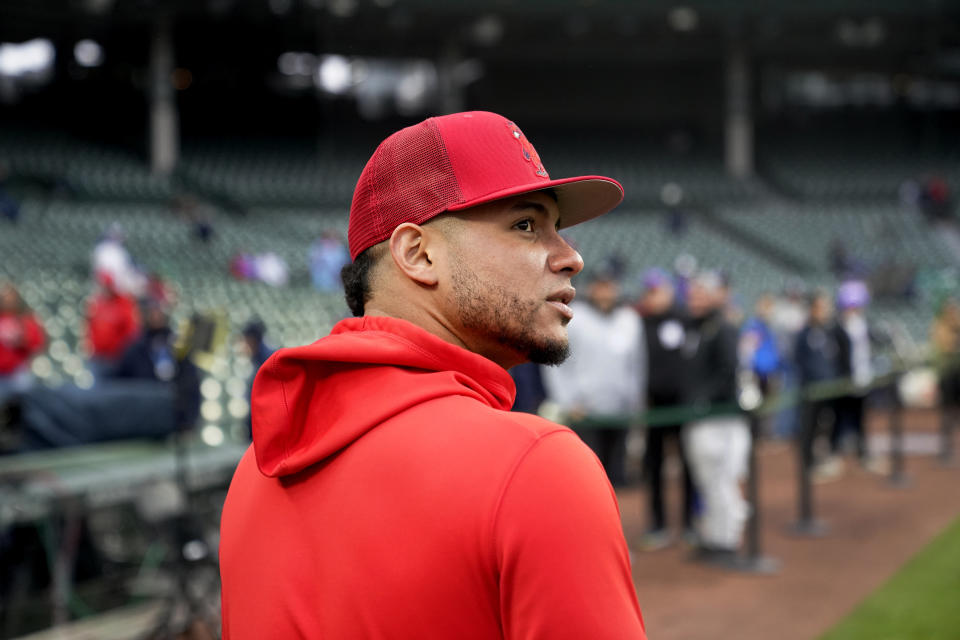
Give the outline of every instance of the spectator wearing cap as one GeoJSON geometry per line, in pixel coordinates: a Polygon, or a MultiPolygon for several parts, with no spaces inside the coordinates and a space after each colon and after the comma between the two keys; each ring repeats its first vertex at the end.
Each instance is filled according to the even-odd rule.
{"type": "Polygon", "coordinates": [[[720,276],[713,272],[701,272],[691,282],[688,298],[689,323],[687,340],[684,347],[688,362],[688,376],[685,388],[685,404],[707,415],[687,424],[683,432],[693,478],[702,501],[702,511],[699,522],[700,547],[696,557],[706,562],[722,564],[734,562],[748,513],[748,506],[742,495],[739,482],[744,478],[750,443],[749,428],[737,405],[738,331],[724,317],[724,284],[720,276]]]}
{"type": "Polygon", "coordinates": [[[124,243],[124,233],[122,227],[114,222],[94,247],[91,259],[94,278],[99,282],[109,279],[115,289],[122,294],[138,297],[144,295],[148,280],[134,262],[124,243]]]}
{"type": "MultiPolygon", "coordinates": [[[[243,346],[250,360],[251,366],[251,373],[247,385],[247,400],[249,405],[254,380],[260,368],[275,350],[265,342],[266,326],[258,317],[247,322],[242,331],[243,346]]],[[[250,436],[252,424],[248,413],[247,427],[250,436]]]]}
{"type": "Polygon", "coordinates": [[[25,391],[33,384],[29,368],[30,360],[43,349],[45,342],[45,334],[40,322],[35,315],[24,302],[15,286],[11,283],[0,284],[0,405],[10,395],[25,391]]]}
{"type": "Polygon", "coordinates": [[[603,464],[611,483],[616,487],[626,485],[626,442],[632,416],[639,412],[643,404],[646,373],[646,350],[643,338],[643,326],[635,310],[620,301],[620,285],[613,265],[607,264],[591,276],[586,293],[586,302],[573,301],[574,319],[568,328],[571,355],[564,363],[544,370],[544,381],[549,399],[565,414],[580,436],[594,451],[603,464]]]}
{"type": "MultiPolygon", "coordinates": [[[[683,404],[687,367],[683,348],[686,338],[686,313],[676,302],[675,289],[669,275],[656,267],[644,273],[643,280],[644,290],[637,307],[642,317],[648,364],[647,405],[652,411],[683,404]]],[[[681,462],[683,489],[683,526],[689,537],[693,531],[695,492],[681,435],[683,423],[648,424],[644,457],[644,473],[649,484],[649,525],[641,544],[645,550],[655,550],[671,544],[672,536],[668,527],[664,505],[664,470],[665,448],[671,441],[675,444],[681,462]]]]}

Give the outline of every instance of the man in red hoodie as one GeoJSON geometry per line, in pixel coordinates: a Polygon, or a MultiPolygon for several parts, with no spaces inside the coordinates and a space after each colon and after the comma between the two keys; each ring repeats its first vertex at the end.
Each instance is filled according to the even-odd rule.
{"type": "Polygon", "coordinates": [[[558,363],[566,356],[572,278],[584,262],[557,230],[602,214],[617,206],[624,195],[618,182],[597,176],[551,180],[531,144],[515,124],[493,113],[471,112],[432,118],[393,134],[379,146],[362,173],[354,195],[348,232],[352,262],[342,274],[353,317],[337,324],[328,336],[308,346],[278,350],[259,370],[252,393],[253,445],[238,465],[224,508],[221,526],[222,619],[224,640],[383,638],[398,639],[645,639],[614,493],[597,458],[570,430],[532,415],[509,412],[516,391],[506,369],[522,362],[558,363]]]}

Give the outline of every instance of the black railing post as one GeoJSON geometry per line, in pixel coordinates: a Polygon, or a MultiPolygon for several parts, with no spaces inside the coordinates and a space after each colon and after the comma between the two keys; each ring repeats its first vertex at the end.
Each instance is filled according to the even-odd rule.
{"type": "Polygon", "coordinates": [[[905,463],[903,445],[903,408],[898,391],[898,385],[894,382],[891,395],[892,401],[889,420],[890,454],[890,474],[888,480],[890,486],[901,488],[907,486],[909,482],[904,470],[905,463]]]}
{"type": "Polygon", "coordinates": [[[797,435],[798,490],[798,520],[789,528],[794,535],[809,537],[820,537],[826,533],[826,524],[815,519],[813,505],[812,485],[813,447],[817,429],[818,403],[802,396],[800,403],[800,423],[797,435]]]}
{"type": "Polygon", "coordinates": [[[760,425],[760,417],[755,411],[748,415],[751,438],[748,463],[747,498],[751,510],[745,534],[745,556],[742,560],[742,570],[756,573],[773,574],[779,570],[780,562],[776,559],[762,555],[761,530],[761,508],[759,496],[759,466],[757,456],[757,448],[761,432],[760,425]]]}
{"type": "Polygon", "coordinates": [[[960,409],[949,405],[949,400],[941,398],[941,425],[940,460],[943,465],[951,465],[955,463],[954,456],[954,452],[953,431],[955,422],[960,416],[960,409]]]}

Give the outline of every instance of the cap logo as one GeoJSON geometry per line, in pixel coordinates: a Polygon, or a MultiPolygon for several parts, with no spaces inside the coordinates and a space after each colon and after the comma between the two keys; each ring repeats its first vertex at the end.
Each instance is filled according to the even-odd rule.
{"type": "Polygon", "coordinates": [[[519,142],[523,156],[526,160],[532,164],[536,175],[545,178],[550,178],[536,150],[517,125],[508,120],[507,124],[513,137],[519,142]]]}

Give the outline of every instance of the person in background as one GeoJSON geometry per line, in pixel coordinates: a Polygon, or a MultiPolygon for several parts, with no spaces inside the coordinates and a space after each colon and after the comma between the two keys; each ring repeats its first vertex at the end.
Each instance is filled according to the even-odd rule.
{"type": "Polygon", "coordinates": [[[159,273],[153,272],[148,275],[145,293],[145,298],[148,303],[157,304],[166,309],[171,309],[176,305],[177,295],[175,291],[163,278],[159,273]]]}
{"type": "Polygon", "coordinates": [[[173,345],[173,333],[163,306],[155,301],[146,304],[142,330],[133,342],[126,348],[110,374],[112,378],[150,379],[167,382],[173,379],[176,372],[176,363],[173,345]]]}
{"type": "Polygon", "coordinates": [[[92,255],[92,272],[95,281],[101,282],[106,279],[110,280],[114,288],[122,294],[138,298],[144,294],[147,284],[147,279],[134,262],[124,243],[124,234],[122,228],[119,224],[113,223],[94,248],[92,255]]]}
{"type": "Polygon", "coordinates": [[[311,278],[314,288],[321,292],[328,293],[334,293],[342,290],[340,275],[342,269],[345,265],[351,263],[349,253],[343,241],[337,232],[332,230],[327,230],[311,245],[308,258],[311,278]]]}
{"type": "Polygon", "coordinates": [[[242,335],[247,352],[253,368],[253,374],[251,377],[251,382],[256,373],[263,364],[275,350],[265,342],[266,326],[259,318],[253,318],[242,328],[242,335]]]}
{"type": "Polygon", "coordinates": [[[275,287],[285,287],[289,280],[289,268],[285,259],[275,252],[269,251],[258,255],[254,259],[256,279],[269,285],[275,287]]]}
{"type": "MultiPolygon", "coordinates": [[[[807,322],[808,304],[803,283],[799,281],[787,283],[781,295],[776,298],[769,322],[777,339],[778,351],[785,356],[781,362],[781,373],[779,383],[779,392],[785,394],[794,393],[798,384],[798,375],[793,357],[796,347],[797,337],[807,322]]],[[[786,406],[775,415],[773,429],[774,435],[779,438],[786,439],[794,437],[797,429],[797,412],[793,406],[786,406]]]]}
{"type": "Polygon", "coordinates": [[[751,445],[749,427],[737,404],[738,332],[724,317],[725,300],[723,279],[715,272],[701,272],[691,282],[688,298],[688,310],[691,316],[684,350],[688,360],[688,382],[685,386],[685,404],[704,412],[706,417],[687,423],[684,433],[685,443],[698,493],[702,500],[702,512],[699,523],[699,547],[695,557],[704,562],[726,566],[735,563],[749,508],[743,497],[739,483],[746,474],[748,453],[751,445]]]}
{"type": "Polygon", "coordinates": [[[175,383],[174,405],[175,424],[176,428],[189,428],[196,424],[200,411],[201,400],[200,387],[200,372],[189,358],[178,359],[175,350],[176,337],[170,325],[166,307],[156,302],[149,302],[145,310],[145,321],[142,333],[125,351],[110,375],[112,379],[123,379],[144,380],[165,383],[175,383]]]}
{"type": "Polygon", "coordinates": [[[8,396],[26,391],[32,385],[32,377],[29,367],[31,359],[44,349],[46,337],[40,321],[24,302],[15,286],[11,283],[2,283],[0,287],[0,405],[8,396]]]}
{"type": "Polygon", "coordinates": [[[874,377],[872,362],[872,344],[874,340],[864,312],[870,297],[866,284],[861,281],[854,280],[841,283],[837,293],[837,305],[840,312],[835,329],[838,348],[838,376],[852,381],[854,391],[836,399],[836,419],[831,437],[831,448],[835,457],[842,453],[844,439],[848,432],[853,434],[858,458],[865,468],[872,468],[869,456],[864,429],[864,417],[865,399],[874,377]]]}
{"type": "Polygon", "coordinates": [[[698,267],[698,261],[696,257],[688,253],[678,254],[673,263],[673,275],[674,279],[675,295],[678,305],[685,307],[686,303],[687,292],[690,280],[696,275],[698,267]]]}
{"type": "Polygon", "coordinates": [[[631,416],[640,412],[645,394],[645,346],[642,323],[634,309],[621,303],[619,282],[609,264],[592,275],[586,290],[587,301],[571,303],[575,319],[569,325],[570,358],[562,364],[545,370],[545,381],[548,397],[570,421],[579,435],[596,453],[614,487],[626,485],[626,442],[631,416]]]}
{"type": "Polygon", "coordinates": [[[19,219],[21,210],[21,205],[13,196],[9,194],[6,188],[7,182],[9,175],[9,170],[6,165],[0,162],[0,217],[4,218],[12,224],[17,223],[19,219]]]}
{"type": "Polygon", "coordinates": [[[755,305],[755,316],[746,323],[741,332],[740,342],[741,360],[755,376],[760,391],[765,398],[769,396],[776,381],[776,377],[781,368],[781,359],[775,334],[771,324],[774,302],[772,295],[765,293],[760,296],[755,305]]]}
{"type": "Polygon", "coordinates": [[[543,380],[543,374],[541,366],[535,363],[530,362],[520,364],[510,369],[509,373],[513,379],[516,387],[516,398],[512,410],[527,413],[538,414],[541,405],[547,398],[547,392],[543,380]]]}
{"type": "MultiPolygon", "coordinates": [[[[812,293],[809,299],[807,321],[796,338],[793,358],[800,388],[809,389],[811,385],[828,382],[838,378],[840,350],[836,331],[833,330],[834,314],[833,302],[829,293],[823,290],[812,293]]],[[[797,409],[797,440],[802,463],[812,470],[818,480],[827,480],[836,476],[840,470],[836,461],[831,458],[816,464],[814,457],[814,443],[822,425],[835,420],[835,400],[831,398],[821,399],[803,399],[797,409]]]]}
{"type": "MultiPolygon", "coordinates": [[[[253,318],[242,328],[242,336],[245,350],[250,360],[252,368],[247,385],[247,399],[249,407],[254,380],[260,368],[275,350],[265,342],[266,326],[259,318],[253,318]]],[[[251,414],[248,413],[247,423],[248,435],[252,437],[252,429],[251,414]]]]}
{"type": "Polygon", "coordinates": [[[99,277],[99,287],[88,303],[87,312],[87,337],[91,368],[96,378],[109,377],[129,346],[136,340],[140,330],[141,318],[137,304],[133,297],[118,290],[110,274],[101,273],[99,277]]]}
{"type": "Polygon", "coordinates": [[[960,415],[960,303],[954,298],[948,298],[942,302],[930,328],[930,340],[939,379],[940,402],[945,434],[950,433],[950,423],[955,425],[960,415]]]}
{"type": "Polygon", "coordinates": [[[717,303],[720,307],[727,323],[735,327],[740,327],[743,323],[745,319],[745,309],[743,299],[733,291],[732,277],[730,273],[726,271],[717,271],[716,274],[720,282],[720,287],[717,293],[717,303]]]}
{"type": "MultiPolygon", "coordinates": [[[[674,287],[668,274],[658,268],[645,272],[643,279],[644,290],[637,307],[642,317],[648,362],[647,405],[652,411],[682,405],[687,368],[683,350],[686,334],[686,314],[676,303],[674,287]]],[[[674,442],[680,458],[683,487],[683,526],[688,538],[693,538],[695,492],[681,433],[682,423],[648,425],[646,433],[646,444],[644,456],[644,472],[649,483],[649,512],[650,522],[641,544],[645,550],[655,550],[670,545],[672,538],[667,523],[664,501],[664,472],[665,446],[670,442],[674,442]]]]}

